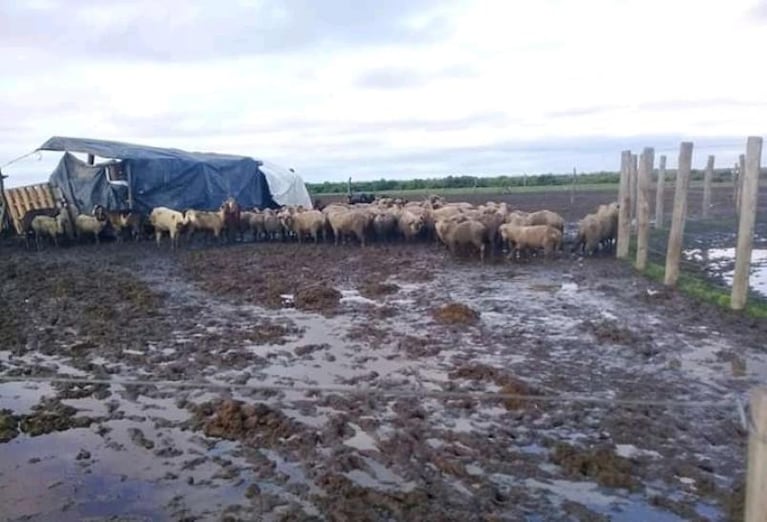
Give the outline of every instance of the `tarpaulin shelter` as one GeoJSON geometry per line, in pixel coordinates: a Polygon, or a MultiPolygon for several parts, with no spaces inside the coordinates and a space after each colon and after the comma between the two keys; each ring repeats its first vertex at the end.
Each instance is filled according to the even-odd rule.
{"type": "Polygon", "coordinates": [[[210,210],[218,209],[225,199],[233,196],[243,208],[269,208],[281,205],[301,205],[311,209],[311,200],[302,179],[292,171],[245,156],[193,152],[101,140],[61,137],[53,137],[40,146],[38,150],[66,152],[50,177],[50,183],[60,189],[65,198],[81,212],[89,212],[97,203],[111,210],[134,209],[145,213],[159,206],[183,210],[187,209],[210,210]],[[89,161],[85,162],[74,156],[73,152],[89,154],[89,161]],[[94,157],[104,158],[108,161],[93,164],[94,157]]]}

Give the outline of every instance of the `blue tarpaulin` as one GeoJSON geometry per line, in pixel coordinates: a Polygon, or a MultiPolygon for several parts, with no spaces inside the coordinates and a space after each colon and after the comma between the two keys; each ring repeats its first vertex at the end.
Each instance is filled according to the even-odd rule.
{"type": "Polygon", "coordinates": [[[270,192],[266,177],[260,169],[262,162],[249,157],[209,153],[200,153],[92,139],[53,137],[40,146],[38,150],[73,152],[85,153],[112,160],[119,160],[121,170],[127,174],[126,181],[109,180],[109,162],[90,165],[71,154],[65,154],[51,176],[50,183],[60,187],[65,197],[82,212],[89,212],[97,203],[111,210],[128,209],[128,191],[132,194],[134,210],[149,212],[153,207],[163,206],[179,210],[191,209],[216,210],[227,197],[234,197],[243,208],[269,208],[277,206],[270,192]]]}

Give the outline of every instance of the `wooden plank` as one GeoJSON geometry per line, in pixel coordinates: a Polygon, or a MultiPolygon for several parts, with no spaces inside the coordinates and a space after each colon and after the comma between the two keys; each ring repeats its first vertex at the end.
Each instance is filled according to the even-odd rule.
{"type": "Polygon", "coordinates": [[[636,262],[635,266],[637,270],[642,271],[646,269],[647,263],[649,239],[650,204],[649,200],[650,188],[650,180],[652,173],[654,161],[654,148],[646,147],[639,158],[637,201],[637,249],[636,262]]]}
{"type": "Polygon", "coordinates": [[[767,522],[767,388],[762,388],[753,389],[750,394],[749,413],[753,422],[749,423],[749,432],[745,508],[745,522],[767,522]]]}
{"type": "Polygon", "coordinates": [[[631,151],[623,151],[621,155],[621,170],[619,190],[619,217],[618,234],[616,248],[616,257],[620,259],[624,259],[628,257],[631,232],[630,225],[630,210],[631,206],[630,193],[630,173],[631,151]]]}
{"type": "Polygon", "coordinates": [[[715,156],[709,154],[704,176],[704,184],[702,208],[702,216],[704,219],[709,217],[711,204],[711,186],[713,177],[714,169],[715,156]]]}
{"type": "Polygon", "coordinates": [[[666,156],[661,154],[660,159],[657,184],[656,186],[655,227],[658,229],[663,228],[664,220],[664,200],[666,169],[666,156]]]}
{"type": "Polygon", "coordinates": [[[735,310],[741,310],[745,307],[748,294],[750,269],[758,195],[758,186],[761,163],[762,137],[749,137],[747,141],[747,148],[745,162],[745,170],[742,177],[742,190],[735,264],[731,296],[731,308],[735,310]]]}
{"type": "Polygon", "coordinates": [[[676,180],[674,205],[671,228],[669,234],[665,268],[664,285],[669,286],[675,286],[679,276],[679,269],[687,207],[687,195],[691,170],[693,143],[684,141],[680,146],[679,159],[676,180]]]}
{"type": "Polygon", "coordinates": [[[636,216],[637,204],[638,159],[638,155],[632,153],[631,157],[630,168],[630,196],[631,200],[630,205],[630,220],[632,228],[633,228],[636,216]]]}

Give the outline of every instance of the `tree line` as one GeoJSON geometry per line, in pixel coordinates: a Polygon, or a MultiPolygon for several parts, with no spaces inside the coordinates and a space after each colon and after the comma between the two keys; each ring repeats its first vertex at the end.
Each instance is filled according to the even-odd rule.
{"type": "MultiPolygon", "coordinates": [[[[534,187],[541,186],[567,185],[572,183],[572,174],[548,174],[520,176],[474,176],[462,175],[433,178],[397,179],[384,179],[361,181],[352,181],[352,192],[369,192],[373,193],[387,191],[397,192],[401,191],[420,190],[491,188],[502,189],[526,186],[534,187]]],[[[578,174],[576,178],[576,184],[619,184],[620,172],[601,171],[589,173],[578,174]]],[[[308,190],[315,194],[344,193],[348,192],[348,182],[342,181],[333,182],[327,181],[320,183],[306,183],[308,190]]],[[[730,180],[731,173],[730,169],[717,169],[714,173],[713,182],[730,180]]],[[[703,170],[694,169],[691,173],[691,180],[702,180],[704,174],[703,170]]],[[[667,170],[667,179],[675,175],[675,170],[667,170]]]]}
{"type": "MultiPolygon", "coordinates": [[[[393,179],[384,179],[364,181],[352,181],[352,190],[356,192],[370,192],[393,191],[474,188],[497,188],[502,189],[510,187],[560,185],[572,183],[572,175],[542,174],[523,176],[503,176],[484,177],[461,175],[455,176],[451,175],[439,178],[393,179]]],[[[615,183],[619,182],[619,174],[612,172],[597,172],[577,176],[577,182],[590,184],[615,183]]],[[[326,182],[319,183],[307,183],[307,188],[313,193],[343,193],[348,191],[348,183],[343,181],[335,182],[326,182]]]]}

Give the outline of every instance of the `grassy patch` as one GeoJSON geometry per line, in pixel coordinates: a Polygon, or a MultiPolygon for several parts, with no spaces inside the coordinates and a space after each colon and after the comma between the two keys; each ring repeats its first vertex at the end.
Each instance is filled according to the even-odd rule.
{"type": "MultiPolygon", "coordinates": [[[[680,271],[677,288],[681,292],[700,301],[707,302],[730,310],[730,292],[709,282],[702,278],[680,271]]],[[[767,318],[767,302],[750,296],[744,312],[749,316],[762,319],[767,318]]],[[[644,275],[655,281],[663,282],[665,275],[665,266],[649,260],[644,275]]]]}

